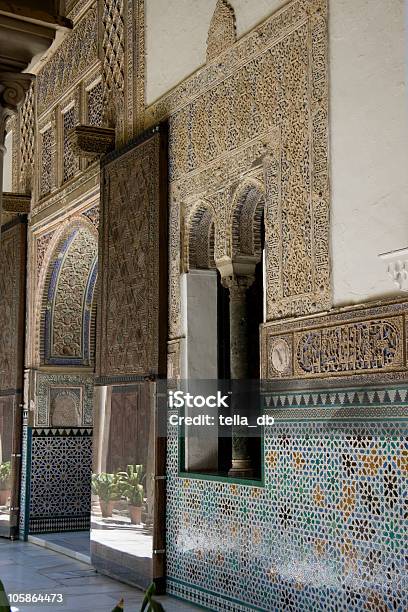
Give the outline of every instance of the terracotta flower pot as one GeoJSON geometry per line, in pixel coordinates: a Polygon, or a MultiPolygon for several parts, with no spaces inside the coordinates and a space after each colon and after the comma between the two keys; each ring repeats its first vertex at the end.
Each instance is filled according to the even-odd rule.
{"type": "Polygon", "coordinates": [[[107,518],[112,516],[114,504],[114,500],[106,501],[99,499],[99,502],[101,510],[102,516],[103,518],[107,518]]]}
{"type": "Polygon", "coordinates": [[[7,504],[7,502],[11,494],[11,490],[9,489],[2,489],[4,490],[0,490],[0,506],[6,506],[7,504]]]}
{"type": "Polygon", "coordinates": [[[130,505],[128,506],[131,520],[131,524],[139,525],[141,522],[142,506],[136,506],[130,505]]]}

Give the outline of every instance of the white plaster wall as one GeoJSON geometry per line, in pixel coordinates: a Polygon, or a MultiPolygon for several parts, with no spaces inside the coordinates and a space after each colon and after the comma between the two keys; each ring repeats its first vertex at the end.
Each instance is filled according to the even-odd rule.
{"type": "Polygon", "coordinates": [[[3,192],[12,192],[12,132],[8,132],[5,138],[5,143],[6,151],[4,155],[3,162],[3,192]]]}
{"type": "MultiPolygon", "coordinates": [[[[150,104],[172,88],[204,64],[206,60],[206,43],[209,26],[216,4],[216,0],[146,0],[145,8],[146,32],[146,103],[150,104]]],[[[287,2],[287,0],[230,0],[230,4],[234,7],[236,18],[237,36],[240,37],[287,2]]]]}
{"type": "Polygon", "coordinates": [[[408,246],[408,113],[406,47],[406,26],[404,16],[404,0],[330,0],[330,7],[331,151],[332,193],[332,237],[334,301],[337,305],[363,301],[398,292],[386,272],[386,264],[377,258],[377,254],[408,246]]]}

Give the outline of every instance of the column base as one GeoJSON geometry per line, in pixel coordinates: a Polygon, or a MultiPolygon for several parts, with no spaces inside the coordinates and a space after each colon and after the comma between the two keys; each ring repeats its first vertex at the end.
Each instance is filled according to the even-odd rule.
{"type": "Polygon", "coordinates": [[[254,476],[253,470],[251,464],[251,460],[247,459],[243,460],[239,459],[232,459],[232,466],[229,471],[228,474],[229,477],[242,478],[250,478],[254,476]]]}

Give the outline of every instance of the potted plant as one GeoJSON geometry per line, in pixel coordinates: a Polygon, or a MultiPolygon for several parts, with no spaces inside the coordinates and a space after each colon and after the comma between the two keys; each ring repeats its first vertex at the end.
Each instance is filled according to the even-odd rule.
{"type": "Polygon", "coordinates": [[[0,506],[5,506],[11,493],[11,483],[10,485],[11,477],[11,461],[0,464],[0,506]]]}
{"type": "Polygon", "coordinates": [[[112,516],[113,508],[115,501],[119,500],[121,495],[120,486],[120,480],[117,474],[101,472],[103,473],[92,475],[92,493],[98,496],[103,519],[112,516]]]}
{"type": "Polygon", "coordinates": [[[128,501],[129,512],[132,524],[141,524],[141,516],[144,499],[144,488],[142,482],[144,477],[143,470],[143,465],[127,465],[127,472],[120,472],[118,475],[121,481],[121,491],[128,501]]]}

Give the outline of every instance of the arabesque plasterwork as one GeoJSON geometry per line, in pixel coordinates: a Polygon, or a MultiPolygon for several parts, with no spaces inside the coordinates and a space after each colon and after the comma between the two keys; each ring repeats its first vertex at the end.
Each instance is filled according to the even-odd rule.
{"type": "Polygon", "coordinates": [[[372,382],[389,382],[408,379],[407,340],[408,302],[389,302],[333,310],[328,314],[322,314],[304,318],[272,322],[263,325],[261,330],[262,376],[265,380],[292,379],[301,380],[328,379],[335,380],[358,378],[365,384],[372,382]]]}
{"type": "Polygon", "coordinates": [[[79,404],[78,409],[81,416],[81,426],[92,426],[93,422],[93,373],[88,373],[78,374],[42,372],[37,372],[35,376],[35,380],[36,397],[34,409],[34,422],[35,426],[51,426],[52,390],[56,389],[60,390],[64,389],[69,390],[76,389],[80,389],[79,404]]]}
{"type": "Polygon", "coordinates": [[[29,304],[30,317],[29,350],[27,357],[28,365],[38,367],[44,358],[44,323],[47,310],[52,308],[52,312],[62,319],[56,329],[54,340],[63,344],[60,357],[74,356],[75,350],[79,351],[78,338],[82,331],[82,320],[75,325],[84,296],[87,280],[97,254],[98,235],[96,226],[97,212],[94,204],[90,210],[89,205],[56,226],[47,227],[31,238],[29,247],[33,262],[31,276],[32,280],[29,304]],[[64,262],[62,277],[58,276],[58,283],[52,305],[48,303],[48,294],[54,265],[66,240],[75,233],[76,239],[73,244],[74,250],[68,249],[68,259],[64,262]],[[67,352],[67,345],[72,342],[72,351],[67,352]],[[64,275],[67,276],[67,269],[71,270],[64,285],[64,275]],[[69,266],[64,273],[65,265],[69,266]],[[77,331],[73,332],[72,325],[77,331]]]}
{"type": "Polygon", "coordinates": [[[38,74],[36,86],[37,94],[37,108],[40,115],[69,88],[79,81],[92,66],[98,62],[98,25],[96,4],[94,4],[81,19],[72,32],[63,42],[52,57],[38,74]]]}
{"type": "Polygon", "coordinates": [[[235,12],[227,0],[217,0],[217,4],[209,27],[207,42],[207,61],[210,61],[219,56],[223,51],[227,49],[236,42],[235,12]]]}
{"type": "MultiPolygon", "coordinates": [[[[47,312],[49,321],[49,334],[48,345],[44,348],[50,354],[46,354],[47,359],[56,358],[62,360],[69,357],[83,360],[88,357],[84,352],[83,340],[84,330],[84,317],[86,313],[86,294],[90,276],[97,256],[98,247],[97,236],[89,231],[88,226],[79,226],[64,254],[58,276],[55,274],[56,268],[54,264],[53,273],[48,290],[47,312]]],[[[61,259],[63,251],[56,256],[61,259]]]]}
{"type": "Polygon", "coordinates": [[[169,118],[170,224],[170,338],[180,336],[179,272],[185,258],[186,245],[182,246],[181,233],[186,240],[186,219],[200,200],[210,201],[215,211],[215,261],[232,257],[231,218],[234,196],[245,180],[254,179],[260,182],[265,195],[265,217],[267,281],[267,320],[327,310],[331,305],[331,283],[329,241],[329,208],[327,41],[327,4],[325,0],[294,0],[226,50],[145,111],[146,126],[169,118]]]}
{"type": "Polygon", "coordinates": [[[35,86],[32,82],[21,108],[20,120],[21,122],[21,140],[19,150],[18,184],[22,193],[30,193],[33,186],[33,180],[35,153],[35,86]]]}

